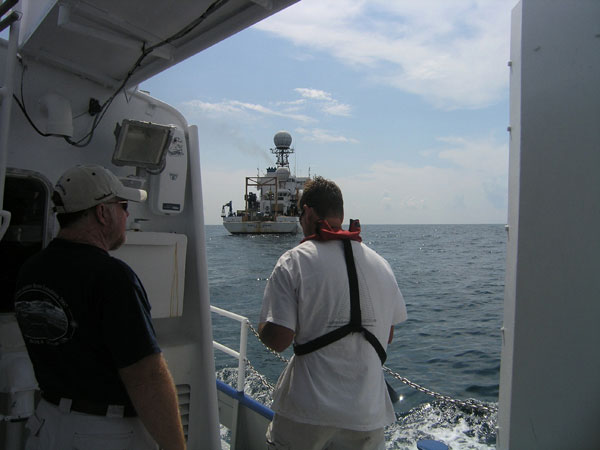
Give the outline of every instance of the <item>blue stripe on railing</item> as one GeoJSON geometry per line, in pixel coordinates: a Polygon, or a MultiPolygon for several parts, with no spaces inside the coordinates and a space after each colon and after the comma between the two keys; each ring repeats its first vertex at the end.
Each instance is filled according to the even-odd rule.
{"type": "Polygon", "coordinates": [[[242,392],[237,391],[227,384],[219,380],[216,381],[217,389],[224,393],[230,397],[237,400],[241,404],[258,413],[269,420],[273,420],[274,413],[271,409],[261,404],[252,398],[247,396],[242,392]]]}

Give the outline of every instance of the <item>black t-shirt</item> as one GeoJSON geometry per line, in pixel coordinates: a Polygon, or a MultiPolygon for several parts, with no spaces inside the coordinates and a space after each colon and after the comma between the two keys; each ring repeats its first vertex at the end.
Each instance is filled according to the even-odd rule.
{"type": "Polygon", "coordinates": [[[47,248],[27,261],[19,272],[15,297],[15,312],[33,365],[40,390],[63,397],[105,403],[127,405],[131,403],[117,370],[128,366],[149,355],[160,352],[150,317],[150,307],[146,293],[138,277],[126,263],[110,256],[106,251],[94,246],[55,239],[47,248]]]}

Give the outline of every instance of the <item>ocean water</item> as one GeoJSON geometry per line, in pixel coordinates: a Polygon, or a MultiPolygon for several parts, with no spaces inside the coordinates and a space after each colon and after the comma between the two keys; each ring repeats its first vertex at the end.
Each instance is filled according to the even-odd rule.
{"type": "MultiPolygon", "coordinates": [[[[443,396],[486,406],[492,410],[474,409],[461,403],[456,404],[422,392],[387,374],[386,379],[402,399],[395,405],[397,422],[386,429],[387,449],[415,449],[417,439],[435,439],[445,442],[452,449],[495,449],[497,415],[493,410],[497,406],[498,395],[504,286],[504,274],[506,235],[503,225],[370,225],[362,224],[363,242],[387,259],[393,269],[407,306],[408,320],[396,327],[393,343],[389,346],[386,364],[394,373],[443,396]]],[[[247,317],[253,326],[257,327],[264,287],[280,254],[298,243],[302,236],[232,236],[220,225],[206,227],[211,304],[247,317]]],[[[251,333],[248,338],[248,360],[273,386],[285,364],[268,351],[251,333]]],[[[213,314],[213,332],[215,340],[234,348],[239,347],[239,324],[213,314]]],[[[235,359],[216,351],[215,359],[219,377],[235,384],[235,359]]],[[[270,404],[270,389],[256,376],[250,374],[245,390],[266,404],[270,404]]],[[[292,354],[288,349],[282,356],[289,358],[292,354]]]]}

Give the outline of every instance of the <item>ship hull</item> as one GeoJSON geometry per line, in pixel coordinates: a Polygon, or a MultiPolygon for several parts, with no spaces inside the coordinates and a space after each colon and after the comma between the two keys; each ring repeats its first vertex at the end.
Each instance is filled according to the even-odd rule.
{"type": "Polygon", "coordinates": [[[288,220],[265,221],[253,221],[227,220],[230,218],[225,218],[223,222],[224,227],[232,234],[296,234],[301,232],[301,228],[297,217],[289,218],[285,217],[288,220]]]}

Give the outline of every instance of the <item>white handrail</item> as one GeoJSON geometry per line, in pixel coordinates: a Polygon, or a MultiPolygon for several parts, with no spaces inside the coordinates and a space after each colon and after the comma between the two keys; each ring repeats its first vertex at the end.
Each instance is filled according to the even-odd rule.
{"type": "Polygon", "coordinates": [[[240,353],[218,342],[214,341],[213,342],[213,347],[237,359],[239,359],[240,353]]]}
{"type": "Polygon", "coordinates": [[[245,321],[249,320],[245,317],[237,314],[217,307],[212,305],[210,307],[211,311],[223,316],[230,318],[239,322],[245,321]]]}
{"type": "Polygon", "coordinates": [[[233,320],[240,322],[240,347],[238,352],[218,342],[213,340],[213,347],[225,353],[238,359],[238,371],[237,388],[238,392],[243,392],[245,383],[246,354],[247,344],[247,335],[249,320],[245,317],[211,305],[210,311],[233,320]]]}

